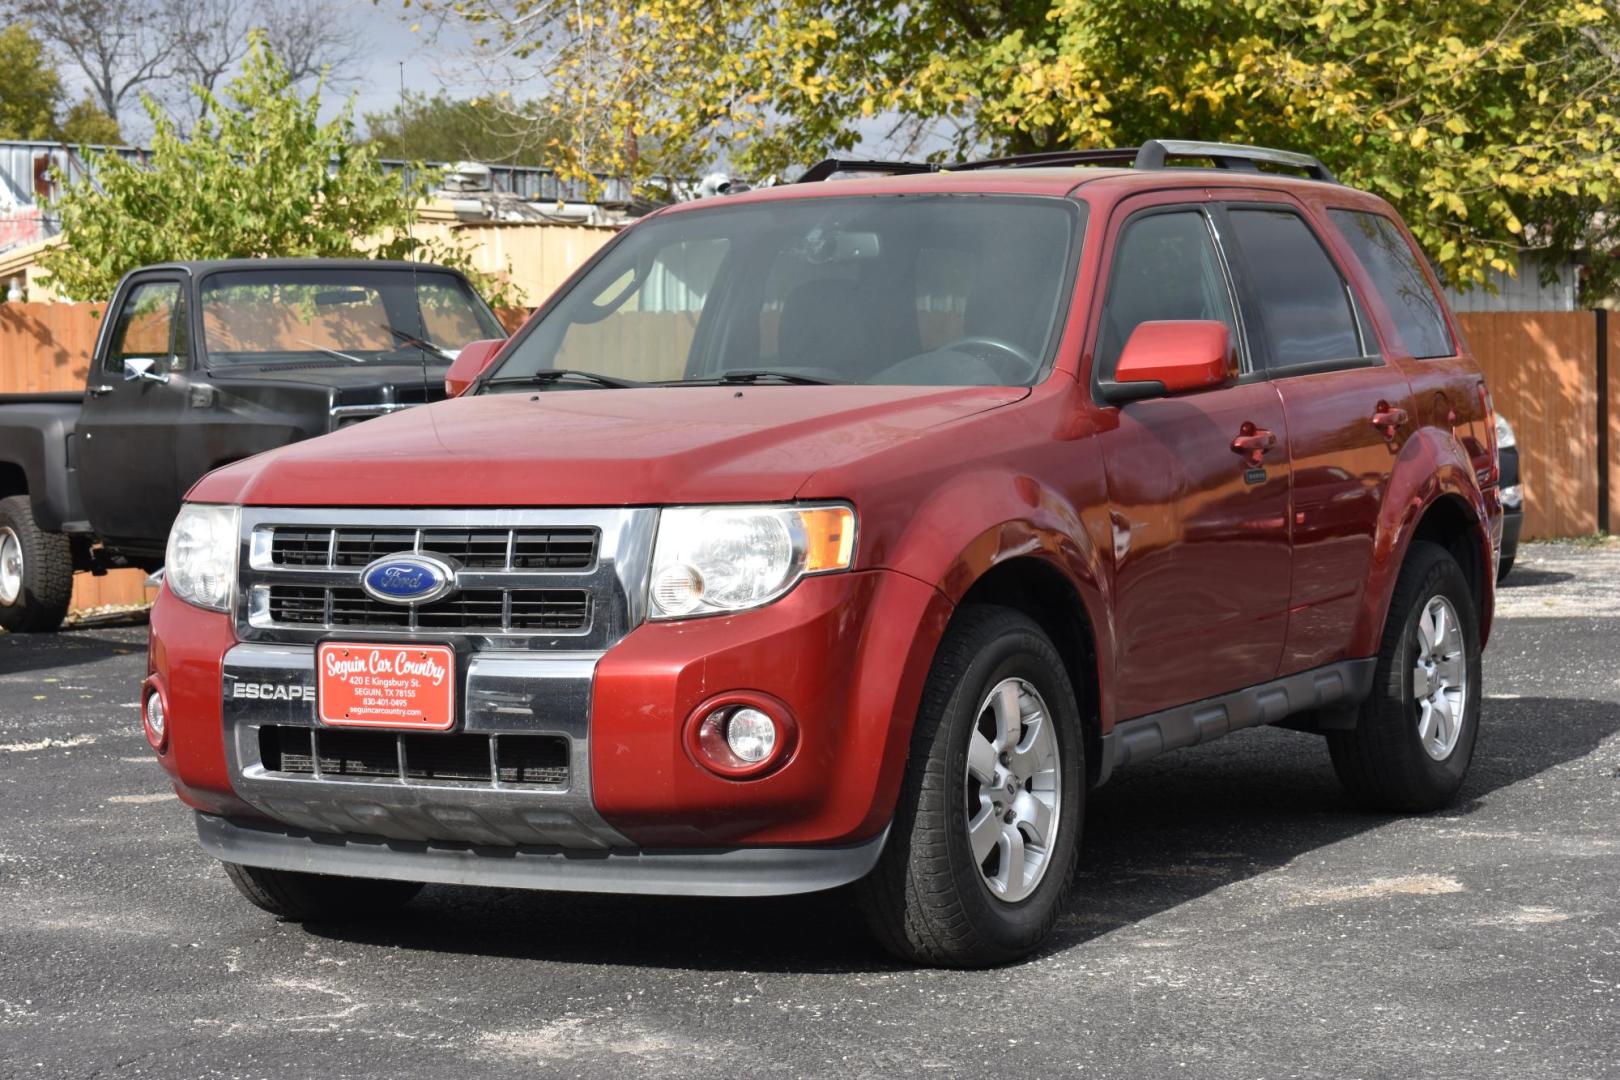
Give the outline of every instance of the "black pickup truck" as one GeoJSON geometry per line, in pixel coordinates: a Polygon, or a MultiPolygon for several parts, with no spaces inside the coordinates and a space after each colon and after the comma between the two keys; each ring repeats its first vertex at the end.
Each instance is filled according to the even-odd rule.
{"type": "Polygon", "coordinates": [[[0,627],[13,632],[54,631],[67,613],[74,572],[161,567],[168,533],[186,491],[202,475],[225,464],[345,425],[443,398],[445,369],[464,344],[505,335],[492,311],[461,273],[438,265],[383,261],[282,259],[176,263],[142,268],[124,277],[105,312],[83,393],[0,395],[0,627]]]}

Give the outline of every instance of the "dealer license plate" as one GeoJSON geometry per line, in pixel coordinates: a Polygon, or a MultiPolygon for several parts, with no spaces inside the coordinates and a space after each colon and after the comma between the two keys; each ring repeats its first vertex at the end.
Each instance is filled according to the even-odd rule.
{"type": "Polygon", "coordinates": [[[320,721],[330,726],[445,731],[455,726],[455,651],[447,645],[382,645],[371,643],[323,642],[317,650],[317,710],[320,721]]]}

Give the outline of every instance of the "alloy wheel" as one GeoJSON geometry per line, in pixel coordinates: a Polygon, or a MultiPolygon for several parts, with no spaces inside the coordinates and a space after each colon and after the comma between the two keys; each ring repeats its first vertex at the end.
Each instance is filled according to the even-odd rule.
{"type": "Polygon", "coordinates": [[[1468,680],[1463,629],[1452,602],[1442,595],[1435,595],[1426,603],[1417,625],[1417,650],[1412,679],[1418,738],[1426,753],[1437,762],[1447,759],[1455,748],[1460,737],[1467,704],[1468,680]]]}
{"type": "Polygon", "coordinates": [[[15,604],[22,595],[25,565],[22,545],[14,530],[4,526],[0,531],[0,603],[9,606],[15,604]]]}
{"type": "Polygon", "coordinates": [[[1053,718],[1039,692],[1025,679],[1012,677],[995,684],[982,702],[970,737],[964,783],[966,827],[974,861],[988,890],[999,900],[1012,903],[1025,899],[1039,886],[1052,859],[1061,810],[1060,753],[1053,718]]]}

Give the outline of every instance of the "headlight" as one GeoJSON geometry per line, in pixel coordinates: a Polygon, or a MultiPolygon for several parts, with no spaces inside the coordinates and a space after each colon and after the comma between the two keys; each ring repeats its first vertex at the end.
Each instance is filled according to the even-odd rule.
{"type": "Polygon", "coordinates": [[[1502,414],[1497,413],[1495,418],[1496,440],[1499,449],[1512,448],[1516,446],[1516,438],[1512,427],[1502,414]]]}
{"type": "Polygon", "coordinates": [[[229,610],[234,590],[238,549],[238,508],[233,506],[185,504],[171,529],[166,552],[164,582],[178,598],[200,607],[221,611],[229,610]]]}
{"type": "Polygon", "coordinates": [[[856,524],[853,510],[845,506],[793,507],[764,506],[756,507],[671,508],[661,512],[651,580],[651,617],[670,618],[741,610],[764,605],[789,591],[802,576],[848,569],[853,558],[856,524]]]}

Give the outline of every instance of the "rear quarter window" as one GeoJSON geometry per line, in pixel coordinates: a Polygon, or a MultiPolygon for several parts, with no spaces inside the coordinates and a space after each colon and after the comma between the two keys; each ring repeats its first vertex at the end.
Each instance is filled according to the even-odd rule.
{"type": "Polygon", "coordinates": [[[1433,358],[1453,355],[1456,350],[1441,305],[1420,265],[1419,258],[1394,222],[1379,214],[1364,211],[1330,210],[1330,217],[1346,239],[1389,312],[1399,336],[1415,358],[1433,358]]]}

